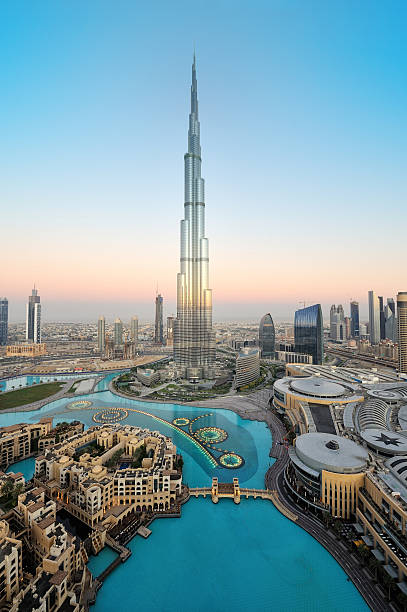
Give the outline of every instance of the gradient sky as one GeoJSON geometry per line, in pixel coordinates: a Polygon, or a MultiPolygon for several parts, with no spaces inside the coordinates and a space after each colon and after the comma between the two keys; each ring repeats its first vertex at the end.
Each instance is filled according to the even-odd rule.
{"type": "Polygon", "coordinates": [[[142,319],[151,319],[157,281],[166,302],[166,315],[174,310],[179,251],[179,221],[183,215],[183,155],[186,150],[191,58],[196,45],[203,161],[202,172],[206,182],[206,212],[215,318],[257,318],[268,310],[277,318],[289,319],[300,301],[348,304],[350,297],[366,303],[369,288],[386,297],[407,289],[405,269],[406,203],[407,81],[406,2],[388,1],[214,1],[206,0],[137,2],[133,0],[7,1],[0,2],[0,111],[2,119],[0,154],[0,292],[10,299],[10,321],[24,320],[24,303],[35,281],[40,290],[45,320],[88,320],[102,313],[112,317],[138,313],[142,319]]]}

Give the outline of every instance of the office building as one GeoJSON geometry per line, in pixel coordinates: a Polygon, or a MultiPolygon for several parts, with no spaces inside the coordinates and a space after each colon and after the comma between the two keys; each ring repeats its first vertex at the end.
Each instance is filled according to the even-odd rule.
{"type": "Polygon", "coordinates": [[[130,331],[131,339],[137,348],[138,342],[138,317],[136,316],[132,316],[130,324],[130,331]]]}
{"type": "Polygon", "coordinates": [[[260,351],[256,348],[250,349],[245,347],[236,357],[236,366],[235,387],[238,388],[256,381],[260,376],[260,351]]]}
{"type": "Polygon", "coordinates": [[[273,320],[270,314],[270,312],[262,317],[259,327],[259,343],[260,353],[262,358],[274,358],[275,348],[275,330],[273,320]]]}
{"type": "Polygon", "coordinates": [[[338,306],[332,305],[330,311],[330,338],[334,341],[343,341],[346,339],[345,320],[343,307],[340,303],[338,306]]]}
{"type": "Polygon", "coordinates": [[[393,298],[388,298],[387,303],[384,309],[385,323],[385,338],[390,340],[395,343],[399,342],[398,341],[397,322],[396,305],[393,298]]]}
{"type": "Polygon", "coordinates": [[[174,318],[173,316],[169,316],[168,318],[167,316],[167,335],[166,342],[167,346],[173,346],[173,336],[174,318]]]}
{"type": "Polygon", "coordinates": [[[120,347],[123,343],[123,325],[122,321],[118,318],[117,317],[114,323],[114,345],[118,347],[119,345],[120,347]]]}
{"type": "Polygon", "coordinates": [[[350,317],[346,317],[344,318],[345,330],[345,336],[346,340],[349,340],[351,337],[351,321],[350,317]]]}
{"type": "Polygon", "coordinates": [[[180,271],[177,277],[177,316],[174,322],[174,360],[185,368],[187,376],[194,378],[211,375],[215,356],[215,339],[212,327],[212,293],[209,287],[209,259],[208,240],[205,236],[205,210],[204,181],[201,175],[200,125],[198,115],[196,64],[194,56],[192,71],[191,102],[188,136],[188,151],[184,157],[185,181],[184,218],[181,222],[181,238],[180,271]]]}
{"type": "Polygon", "coordinates": [[[380,340],[380,305],[378,296],[376,295],[374,291],[368,291],[369,317],[369,326],[370,344],[379,344],[380,340]]]}
{"type": "Polygon", "coordinates": [[[155,300],[155,325],[154,342],[157,344],[163,344],[164,339],[163,334],[163,298],[159,293],[155,300]]]}
{"type": "Polygon", "coordinates": [[[98,320],[98,349],[102,355],[104,353],[105,349],[106,333],[106,329],[105,318],[102,314],[98,320]]]}
{"type": "Polygon", "coordinates": [[[34,287],[32,291],[32,295],[28,298],[29,300],[26,306],[26,340],[36,343],[41,343],[41,310],[40,297],[38,294],[38,290],[34,287]]]}
{"type": "Polygon", "coordinates": [[[379,304],[379,309],[380,329],[380,339],[383,340],[385,339],[385,322],[384,303],[383,298],[382,296],[378,296],[379,304]]]}
{"type": "Polygon", "coordinates": [[[360,334],[359,325],[359,303],[356,301],[351,301],[350,304],[351,329],[351,337],[355,339],[359,338],[359,332],[360,334]]]}
{"type": "Polygon", "coordinates": [[[302,354],[308,354],[312,355],[314,364],[321,364],[323,359],[323,320],[321,306],[320,303],[295,311],[294,327],[295,351],[302,354]]]}
{"type": "Polygon", "coordinates": [[[397,309],[398,331],[399,355],[399,372],[407,375],[407,292],[399,292],[397,296],[397,309]]]}
{"type": "Polygon", "coordinates": [[[7,344],[8,334],[8,301],[6,297],[0,297],[0,346],[7,344]]]}

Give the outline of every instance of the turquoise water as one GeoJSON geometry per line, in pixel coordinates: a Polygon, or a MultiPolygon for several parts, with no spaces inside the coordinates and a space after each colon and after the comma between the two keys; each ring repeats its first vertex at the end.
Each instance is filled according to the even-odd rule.
{"type": "Polygon", "coordinates": [[[6,473],[11,472],[15,473],[20,472],[22,473],[26,481],[30,480],[34,474],[35,466],[35,460],[34,456],[29,458],[25,459],[15,463],[7,468],[6,473]]]}
{"type": "Polygon", "coordinates": [[[107,546],[96,556],[91,556],[87,565],[91,572],[96,578],[103,571],[107,568],[109,564],[115,560],[118,555],[114,550],[107,546]]]}
{"type": "Polygon", "coordinates": [[[232,500],[223,499],[215,506],[210,499],[192,499],[182,507],[182,519],[163,519],[154,521],[151,526],[152,534],[146,541],[140,537],[134,538],[129,545],[133,554],[124,565],[119,567],[105,580],[92,610],[102,612],[114,609],[120,595],[120,609],[137,609],[159,612],[166,610],[177,612],[235,611],[240,612],[259,610],[326,611],[360,611],[368,609],[358,592],[331,556],[304,531],[287,520],[267,500],[244,500],[237,507],[232,500]]]}
{"type": "Polygon", "coordinates": [[[0,392],[10,391],[14,389],[18,389],[22,387],[32,386],[34,384],[44,383],[58,381],[67,381],[74,378],[84,377],[89,378],[97,376],[96,374],[90,374],[74,373],[76,374],[36,375],[30,375],[14,377],[4,380],[0,380],[0,392]]]}
{"type": "MultiPolygon", "coordinates": [[[[133,554],[127,562],[116,569],[105,581],[96,601],[95,612],[112,610],[120,599],[120,609],[137,607],[160,611],[169,610],[183,612],[207,610],[217,611],[242,610],[364,610],[368,609],[358,592],[332,557],[310,536],[279,513],[268,500],[244,500],[237,506],[230,500],[221,500],[216,506],[208,499],[190,499],[183,507],[182,519],[160,519],[151,524],[153,533],[147,540],[137,536],[130,544],[133,554]]],[[[126,419],[121,422],[160,431],[171,437],[184,458],[184,481],[191,486],[207,486],[215,475],[222,481],[230,481],[235,475],[244,486],[264,488],[264,474],[271,462],[268,456],[271,443],[270,433],[264,423],[243,420],[234,412],[123,399],[103,389],[115,374],[109,374],[100,384],[100,392],[51,402],[39,410],[21,413],[0,413],[0,425],[37,421],[42,415],[53,416],[54,422],[80,420],[88,426],[93,425],[92,416],[98,410],[112,406],[146,411],[149,415],[129,411],[126,419]],[[226,439],[216,444],[222,451],[212,451],[216,458],[226,451],[237,453],[245,461],[239,469],[228,469],[212,465],[206,454],[187,437],[171,427],[172,420],[181,417],[197,421],[192,424],[193,432],[202,427],[217,427],[227,433],[226,439]],[[92,400],[91,410],[73,410],[68,405],[80,399],[92,400]]],[[[110,563],[112,551],[108,549],[90,560],[96,576],[110,563]]],[[[9,469],[23,471],[17,464],[9,469]]]]}

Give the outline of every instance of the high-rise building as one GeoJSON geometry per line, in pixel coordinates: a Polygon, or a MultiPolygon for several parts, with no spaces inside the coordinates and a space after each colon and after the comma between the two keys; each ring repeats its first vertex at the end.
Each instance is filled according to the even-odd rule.
{"type": "Polygon", "coordinates": [[[407,292],[399,292],[397,296],[397,308],[398,330],[399,356],[399,372],[402,373],[407,374],[407,292]]]}
{"type": "Polygon", "coordinates": [[[173,335],[174,317],[172,316],[168,316],[167,319],[167,335],[166,342],[167,346],[173,346],[173,335]]]}
{"type": "Polygon", "coordinates": [[[259,342],[260,354],[262,358],[274,358],[275,350],[275,330],[273,320],[270,313],[263,316],[260,322],[259,329],[259,342]]]}
{"type": "Polygon", "coordinates": [[[26,340],[31,341],[35,343],[41,343],[41,310],[40,297],[36,288],[34,287],[32,291],[32,295],[27,299],[29,300],[26,306],[26,340]]]}
{"type": "Polygon", "coordinates": [[[98,320],[98,350],[99,350],[101,354],[103,354],[105,350],[105,341],[106,335],[105,322],[105,318],[102,314],[98,320]]]}
{"type": "Polygon", "coordinates": [[[380,339],[383,340],[386,338],[385,331],[385,318],[383,297],[378,295],[379,304],[379,309],[380,329],[380,339]]]}
{"type": "Polygon", "coordinates": [[[130,331],[131,339],[134,343],[137,348],[138,342],[138,317],[136,316],[132,316],[130,324],[130,331]]]}
{"type": "Polygon", "coordinates": [[[379,300],[377,296],[374,291],[368,291],[369,315],[369,328],[370,342],[372,345],[379,344],[380,340],[380,307],[379,300]]]}
{"type": "Polygon", "coordinates": [[[163,336],[163,297],[158,293],[155,300],[155,325],[154,342],[157,344],[163,344],[164,337],[163,336]]]}
{"type": "Polygon", "coordinates": [[[114,345],[117,346],[121,346],[123,343],[123,324],[121,320],[122,319],[116,318],[114,324],[114,345]]]}
{"type": "Polygon", "coordinates": [[[8,301],[6,297],[0,297],[0,345],[7,345],[8,335],[8,301]]]}
{"type": "Polygon", "coordinates": [[[336,305],[332,305],[330,311],[330,338],[335,341],[343,341],[346,337],[345,322],[343,306],[340,303],[337,308],[336,305]]]}
{"type": "Polygon", "coordinates": [[[323,356],[323,320],[321,306],[319,303],[314,305],[295,311],[294,329],[295,347],[296,352],[303,354],[310,354],[313,358],[313,364],[322,364],[323,356]]]}
{"type": "Polygon", "coordinates": [[[351,337],[351,321],[350,317],[346,317],[344,318],[345,330],[345,334],[346,340],[349,340],[351,337]]]}
{"type": "Polygon", "coordinates": [[[356,301],[351,301],[350,304],[351,327],[351,337],[355,339],[359,338],[359,303],[356,301]]]}
{"type": "Polygon", "coordinates": [[[384,309],[385,321],[385,337],[395,343],[398,342],[397,318],[396,311],[396,305],[393,298],[388,298],[387,303],[384,309]]]}
{"type": "Polygon", "coordinates": [[[198,115],[196,64],[194,55],[192,70],[191,111],[189,116],[188,151],[184,157],[185,196],[184,201],[184,218],[181,222],[181,235],[180,270],[177,277],[177,316],[174,322],[174,358],[177,363],[185,367],[187,376],[193,377],[210,376],[215,357],[215,339],[212,327],[212,293],[209,287],[209,261],[208,240],[205,236],[205,212],[204,181],[201,175],[200,125],[198,115]]]}

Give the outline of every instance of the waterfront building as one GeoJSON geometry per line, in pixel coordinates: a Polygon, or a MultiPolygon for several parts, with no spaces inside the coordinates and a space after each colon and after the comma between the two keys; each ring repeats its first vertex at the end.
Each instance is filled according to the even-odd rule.
{"type": "Polygon", "coordinates": [[[6,297],[0,297],[0,346],[7,345],[8,333],[8,301],[6,297]]]}
{"type": "Polygon", "coordinates": [[[45,343],[40,343],[36,344],[32,343],[20,343],[22,344],[8,345],[6,348],[6,357],[10,357],[33,358],[38,357],[46,354],[47,352],[45,343]]]}
{"type": "Polygon", "coordinates": [[[155,300],[155,325],[154,342],[157,344],[163,344],[164,339],[163,334],[163,298],[159,293],[155,300]]]}
{"type": "Polygon", "coordinates": [[[397,296],[397,309],[398,331],[399,355],[399,372],[407,375],[407,292],[399,292],[397,296]]]}
{"type": "Polygon", "coordinates": [[[38,290],[34,287],[32,291],[32,295],[27,299],[29,300],[26,306],[26,340],[36,343],[41,343],[41,310],[40,297],[38,294],[38,290]]]}
{"type": "Polygon", "coordinates": [[[295,311],[294,329],[295,345],[296,352],[304,354],[308,354],[312,355],[314,364],[321,364],[323,359],[323,320],[321,306],[319,303],[314,305],[295,311]]]}
{"type": "Polygon", "coordinates": [[[345,322],[343,306],[340,303],[338,306],[332,305],[330,311],[330,338],[334,341],[344,341],[346,338],[345,322]]]}
{"type": "Polygon", "coordinates": [[[114,324],[114,343],[115,347],[119,347],[122,346],[123,342],[123,325],[122,321],[118,318],[116,318],[114,324]]]}
{"type": "Polygon", "coordinates": [[[259,329],[259,346],[260,350],[261,358],[274,358],[275,346],[275,330],[273,320],[270,313],[263,316],[260,322],[259,329]]]}
{"type": "Polygon", "coordinates": [[[348,519],[356,512],[357,502],[359,489],[363,488],[368,458],[368,452],[359,444],[349,439],[337,435],[317,432],[297,436],[294,446],[289,448],[290,463],[285,473],[285,481],[287,486],[300,501],[310,507],[322,511],[328,511],[332,516],[348,519]]]}
{"type": "Polygon", "coordinates": [[[370,341],[372,345],[380,343],[380,305],[379,300],[377,296],[374,291],[368,291],[369,317],[369,329],[370,341]]]}
{"type": "Polygon", "coordinates": [[[215,359],[215,337],[212,328],[212,293],[209,287],[209,259],[208,240],[205,236],[205,209],[204,180],[201,176],[201,154],[196,71],[195,55],[192,70],[191,103],[188,136],[188,151],[184,157],[185,192],[184,201],[184,218],[181,222],[181,237],[180,270],[177,277],[177,314],[174,324],[174,360],[185,369],[186,375],[192,378],[209,377],[213,375],[213,366],[215,359]]]}
{"type": "Polygon", "coordinates": [[[53,500],[61,500],[66,506],[69,512],[92,528],[100,526],[109,530],[122,522],[124,518],[133,513],[168,510],[181,493],[182,481],[182,469],[179,464],[175,446],[170,439],[159,432],[126,425],[115,424],[89,428],[86,432],[69,439],[52,449],[46,449],[44,455],[36,458],[34,482],[38,486],[44,488],[48,497],[53,500]]]}
{"type": "Polygon", "coordinates": [[[131,319],[130,326],[130,331],[131,339],[137,348],[138,342],[138,318],[135,314],[131,319]]]}
{"type": "Polygon", "coordinates": [[[98,342],[98,351],[103,355],[105,349],[106,327],[105,316],[101,315],[98,320],[98,330],[97,334],[98,342]]]}
{"type": "Polygon", "coordinates": [[[356,301],[351,301],[350,304],[351,329],[351,336],[354,340],[359,338],[359,303],[356,301]]]}
{"type": "Polygon", "coordinates": [[[161,376],[159,371],[154,371],[153,369],[145,368],[137,368],[137,378],[142,384],[146,386],[150,386],[156,382],[160,381],[161,376]]]}
{"type": "Polygon", "coordinates": [[[167,346],[173,346],[173,337],[174,321],[174,317],[172,316],[168,316],[167,319],[167,333],[166,342],[167,346]]]}
{"type": "Polygon", "coordinates": [[[236,357],[235,389],[241,387],[257,380],[260,376],[260,351],[256,348],[244,348],[236,357]]]}
{"type": "Polygon", "coordinates": [[[31,424],[23,423],[14,425],[6,426],[0,428],[0,467],[3,469],[7,468],[10,464],[30,456],[34,450],[37,450],[39,441],[41,437],[46,435],[51,431],[52,423],[52,418],[48,417],[43,417],[36,423],[31,424]]]}

